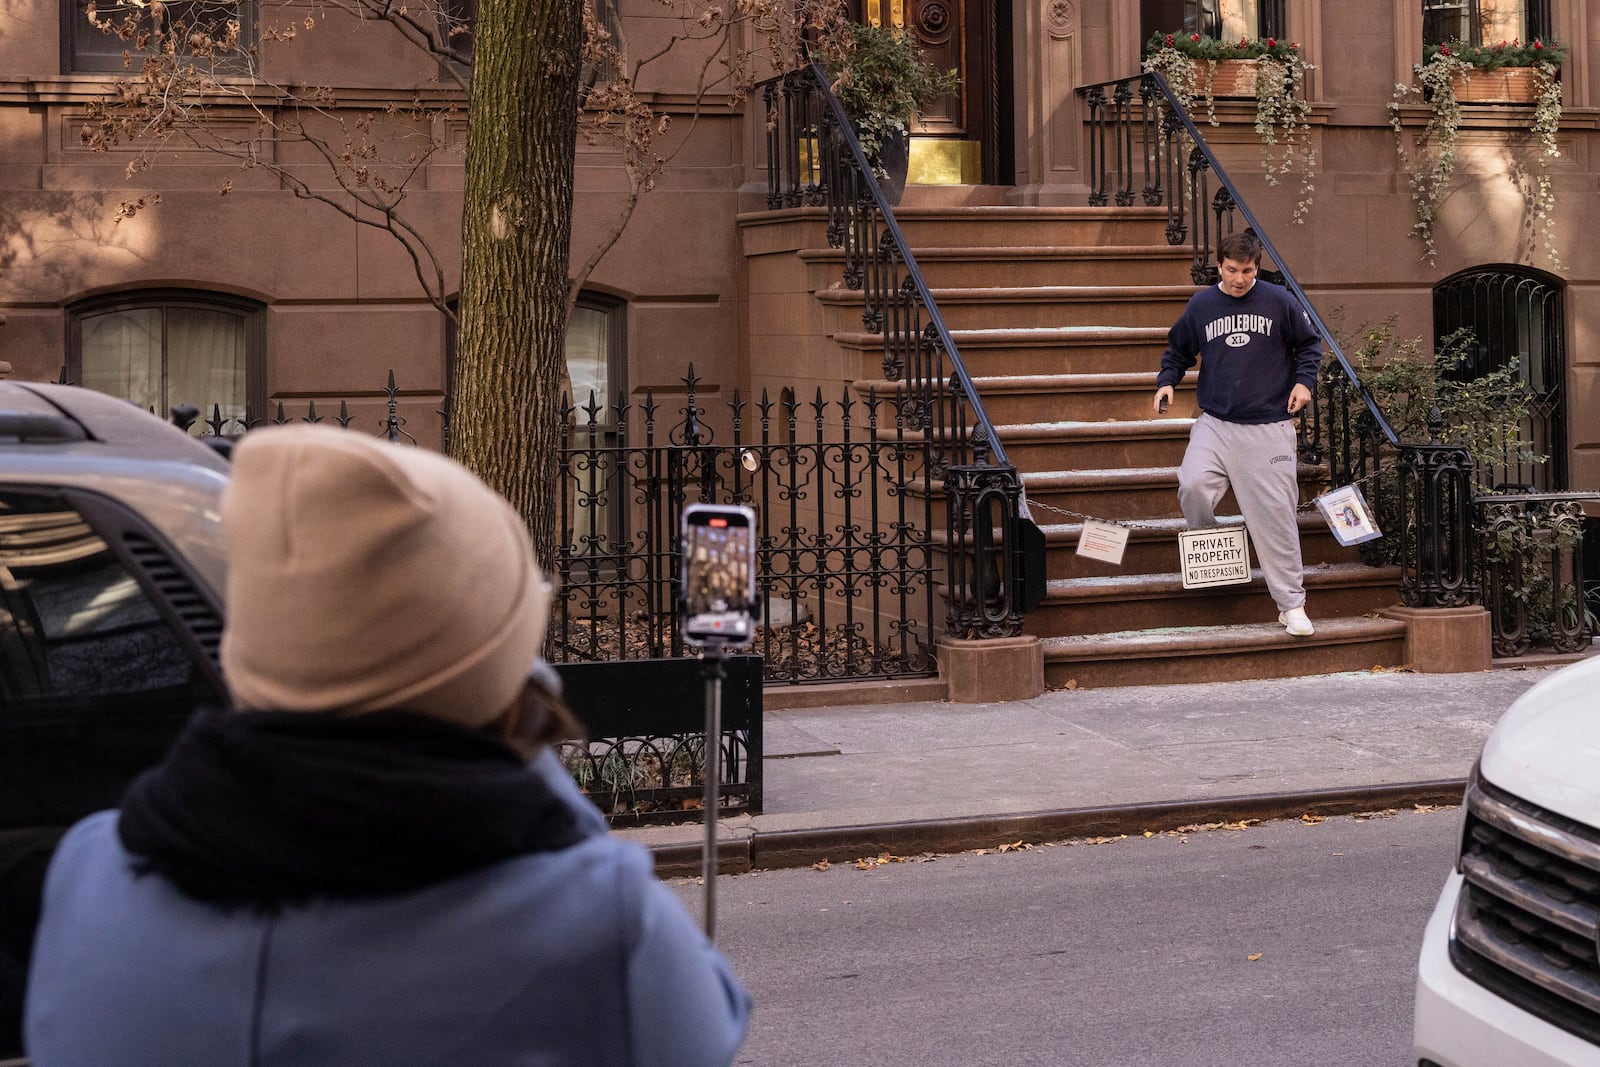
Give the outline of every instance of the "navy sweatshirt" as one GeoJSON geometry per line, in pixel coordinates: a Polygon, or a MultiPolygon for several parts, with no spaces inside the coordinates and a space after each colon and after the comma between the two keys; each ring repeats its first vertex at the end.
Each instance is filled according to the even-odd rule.
{"type": "Polygon", "coordinates": [[[1289,419],[1287,407],[1290,392],[1297,382],[1314,391],[1323,346],[1308,317],[1287,289],[1259,279],[1244,296],[1235,298],[1213,284],[1195,294],[1169,333],[1156,386],[1176,386],[1202,356],[1196,393],[1201,410],[1219,419],[1241,424],[1265,424],[1289,419]]]}

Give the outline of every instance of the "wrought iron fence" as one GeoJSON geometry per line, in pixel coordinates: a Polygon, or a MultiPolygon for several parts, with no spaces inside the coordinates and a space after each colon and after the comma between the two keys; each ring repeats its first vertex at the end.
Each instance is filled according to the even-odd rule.
{"type": "Polygon", "coordinates": [[[1583,498],[1595,499],[1597,494],[1550,494],[1528,493],[1477,497],[1476,504],[1480,518],[1483,595],[1492,617],[1493,654],[1503,657],[1519,656],[1538,644],[1562,653],[1587,647],[1595,631],[1595,621],[1586,604],[1583,552],[1583,498]]]}
{"type": "MultiPolygon", "coordinates": [[[[547,653],[557,663],[688,656],[678,625],[681,516],[686,503],[747,503],[758,514],[757,588],[762,602],[755,651],[764,657],[767,682],[802,683],[933,675],[938,571],[930,437],[911,428],[913,402],[904,392],[842,389],[837,399],[799,400],[788,388],[774,401],[766,390],[752,403],[736,390],[718,412],[701,403],[701,380],[690,365],[678,408],[666,412],[651,390],[636,404],[619,395],[609,403],[591,396],[579,407],[564,399],[558,502],[559,553],[552,570],[559,583],[547,653]]],[[[207,436],[236,437],[259,425],[325,422],[361,430],[342,401],[339,416],[323,416],[310,401],[304,415],[289,414],[280,402],[272,419],[206,420],[207,436]]],[[[996,505],[1016,509],[1015,486],[992,468],[973,468],[962,480],[973,514],[996,516],[996,505]]],[[[377,435],[412,443],[392,371],[385,389],[387,415],[375,422],[377,435]]],[[[961,580],[992,591],[1005,571],[973,572],[970,558],[952,564],[961,580]]],[[[1001,625],[1008,616],[999,596],[990,596],[975,607],[1001,625]]],[[[199,418],[194,406],[173,411],[172,420],[187,431],[199,418]]],[[[971,537],[996,556],[987,528],[971,537]]]]}
{"type": "Polygon", "coordinates": [[[768,206],[773,209],[813,206],[826,207],[828,243],[845,251],[844,283],[862,292],[864,329],[881,336],[884,378],[896,383],[907,434],[929,441],[929,481],[942,487],[945,500],[947,630],[956,637],[1006,637],[1020,632],[1023,613],[1033,607],[1026,580],[1023,524],[1027,522],[1018,473],[1010,464],[880,184],[820,66],[815,64],[763,82],[757,89],[767,111],[768,206]]]}
{"type": "Polygon", "coordinates": [[[561,528],[573,532],[557,566],[563,589],[555,609],[550,654],[555,661],[652,658],[685,655],[676,619],[680,559],[678,533],[683,507],[694,502],[749,504],[758,516],[757,585],[763,603],[756,649],[765,659],[767,681],[810,682],[931,674],[936,560],[931,496],[914,490],[930,470],[928,440],[908,428],[909,401],[901,394],[856,396],[846,387],[837,399],[797,400],[791,393],[747,403],[736,390],[719,416],[702,405],[691,366],[681,406],[668,418],[651,392],[637,405],[620,396],[607,405],[592,397],[580,408],[568,407],[562,450],[561,528]],[[730,427],[727,441],[716,441],[716,423],[730,427]]]}

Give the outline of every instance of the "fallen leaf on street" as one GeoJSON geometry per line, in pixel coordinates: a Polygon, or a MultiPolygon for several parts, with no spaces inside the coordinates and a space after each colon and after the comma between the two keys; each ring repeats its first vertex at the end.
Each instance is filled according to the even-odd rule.
{"type": "Polygon", "coordinates": [[[857,860],[854,865],[858,869],[865,870],[892,863],[903,863],[908,862],[906,857],[893,855],[889,853],[881,853],[875,857],[864,857],[857,860]]]}
{"type": "Polygon", "coordinates": [[[1306,824],[1317,824],[1324,821],[1324,816],[1316,815],[1308,812],[1301,815],[1301,821],[1306,824]]]}
{"type": "Polygon", "coordinates": [[[1396,816],[1399,810],[1392,808],[1352,813],[1352,817],[1357,820],[1387,819],[1396,816]]]}
{"type": "Polygon", "coordinates": [[[827,859],[824,859],[812,865],[813,869],[820,871],[825,871],[829,869],[831,865],[827,859]]]}
{"type": "Polygon", "coordinates": [[[1033,846],[1020,840],[1016,842],[1000,846],[996,851],[1000,853],[1021,850],[1032,850],[1033,846]]]}
{"type": "Polygon", "coordinates": [[[1254,962],[1255,961],[1259,961],[1263,955],[1262,953],[1255,953],[1247,956],[1247,960],[1254,962]]]}

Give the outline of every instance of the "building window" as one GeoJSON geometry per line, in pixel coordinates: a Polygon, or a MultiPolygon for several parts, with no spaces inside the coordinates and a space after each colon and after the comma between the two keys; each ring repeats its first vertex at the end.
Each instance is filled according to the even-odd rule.
{"type": "Polygon", "coordinates": [[[474,56],[474,36],[477,5],[477,0],[445,0],[440,5],[438,11],[439,40],[448,54],[448,61],[465,71],[470,71],[474,56]]]}
{"type": "MultiPolygon", "coordinates": [[[[610,561],[599,558],[618,544],[628,494],[620,426],[615,404],[626,403],[626,303],[620,299],[585,291],[574,308],[565,337],[566,372],[560,388],[572,410],[566,447],[572,457],[563,476],[567,484],[559,518],[575,567],[609,568],[610,561]],[[590,565],[580,562],[584,556],[592,557],[590,565]]],[[[445,333],[447,398],[453,386],[458,338],[457,321],[447,318],[445,333]]],[[[459,302],[452,300],[449,307],[459,315],[459,302]]]]}
{"type": "Polygon", "coordinates": [[[248,73],[258,42],[255,0],[169,0],[165,3],[152,3],[147,0],[62,0],[62,60],[64,72],[137,72],[141,66],[140,56],[159,49],[165,40],[178,41],[177,52],[183,59],[222,75],[248,73]],[[198,39],[214,43],[197,47],[191,43],[198,39]]]}
{"type": "Polygon", "coordinates": [[[1455,39],[1477,45],[1519,40],[1547,39],[1553,35],[1549,0],[1423,0],[1424,44],[1441,44],[1455,39]]]}
{"type": "Polygon", "coordinates": [[[611,561],[600,558],[614,550],[620,536],[623,513],[628,497],[626,465],[617,414],[617,403],[627,401],[623,378],[625,363],[625,303],[595,294],[585,294],[574,309],[565,337],[569,395],[575,410],[570,431],[569,448],[573,449],[575,462],[569,465],[569,486],[563,506],[565,535],[576,566],[587,557],[586,567],[604,569],[611,561]]]}
{"type": "Polygon", "coordinates": [[[87,302],[71,308],[68,362],[69,378],[84,386],[131,401],[165,418],[176,405],[194,405],[201,413],[190,433],[238,434],[264,410],[261,309],[256,303],[208,294],[184,292],[129,293],[87,302]],[[220,427],[207,422],[220,416],[220,427]]]}
{"type": "Polygon", "coordinates": [[[1242,38],[1280,37],[1285,35],[1284,0],[1141,0],[1142,40],[1157,32],[1170,32],[1179,27],[1186,33],[1197,33],[1224,41],[1237,41],[1242,38]]]}
{"type": "Polygon", "coordinates": [[[1515,362],[1533,400],[1522,427],[1521,438],[1532,443],[1532,452],[1550,457],[1544,464],[1526,463],[1511,454],[1489,471],[1479,473],[1481,482],[1490,488],[1502,486],[1540,491],[1559,491],[1567,488],[1567,435],[1565,427],[1565,376],[1563,293],[1558,278],[1518,267],[1498,266],[1469,269],[1444,280],[1434,289],[1434,326],[1436,347],[1458,330],[1470,331],[1470,345],[1464,363],[1453,373],[1460,379],[1470,381],[1515,362]]]}
{"type": "MultiPolygon", "coordinates": [[[[580,104],[587,100],[587,95],[596,85],[612,82],[622,73],[617,62],[624,50],[623,26],[616,0],[594,0],[592,7],[597,24],[605,34],[609,43],[597,62],[593,56],[585,54],[579,76],[580,104]]],[[[470,70],[474,57],[474,34],[478,0],[443,0],[437,13],[440,40],[448,54],[448,61],[464,71],[470,70]]]]}

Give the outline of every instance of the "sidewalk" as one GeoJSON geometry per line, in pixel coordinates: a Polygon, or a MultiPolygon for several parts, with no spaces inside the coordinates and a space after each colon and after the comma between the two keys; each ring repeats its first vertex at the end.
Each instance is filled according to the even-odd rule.
{"type": "MultiPolygon", "coordinates": [[[[1454,675],[1366,672],[1281,680],[1056,691],[1025,701],[974,706],[934,702],[768,711],[765,716],[764,814],[727,818],[720,823],[720,862],[726,871],[853,859],[886,851],[899,854],[981,847],[1012,841],[1161,829],[1202,821],[1361,810],[1421,802],[1452,803],[1490,728],[1516,697],[1556,668],[1536,667],[1454,675]]],[[[620,835],[654,848],[662,874],[698,871],[704,828],[691,824],[618,830],[620,835]]]]}

